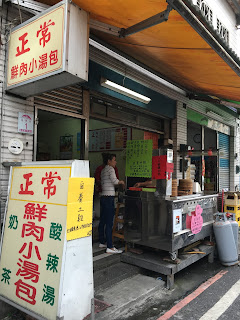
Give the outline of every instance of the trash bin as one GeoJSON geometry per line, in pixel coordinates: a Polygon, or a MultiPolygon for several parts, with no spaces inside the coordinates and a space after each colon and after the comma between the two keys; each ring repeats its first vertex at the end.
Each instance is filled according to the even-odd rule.
{"type": "Polygon", "coordinates": [[[213,226],[214,233],[216,241],[218,251],[219,259],[224,266],[228,266],[235,265],[238,261],[238,223],[234,221],[235,215],[230,214],[221,212],[215,214],[215,220],[213,226]]]}

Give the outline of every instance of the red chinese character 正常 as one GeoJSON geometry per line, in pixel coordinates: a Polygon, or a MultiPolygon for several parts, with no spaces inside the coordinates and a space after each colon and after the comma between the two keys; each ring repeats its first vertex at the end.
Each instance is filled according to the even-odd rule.
{"type": "Polygon", "coordinates": [[[45,181],[46,179],[47,183],[47,187],[44,187],[44,195],[45,195],[47,191],[47,195],[48,199],[52,196],[56,194],[56,186],[54,185],[52,185],[55,179],[61,180],[61,177],[59,176],[57,176],[57,172],[54,173],[54,176],[50,170],[49,174],[49,176],[47,172],[45,173],[46,177],[44,177],[43,176],[41,184],[42,182],[42,185],[45,181]]]}
{"type": "Polygon", "coordinates": [[[14,283],[16,286],[16,296],[21,299],[32,305],[35,305],[36,303],[35,296],[36,298],[36,288],[25,283],[20,279],[18,281],[14,283]]]}
{"type": "Polygon", "coordinates": [[[22,183],[20,186],[21,191],[19,191],[19,194],[24,194],[33,195],[34,193],[33,191],[29,190],[28,189],[31,184],[32,186],[32,183],[34,182],[30,181],[30,177],[31,178],[33,174],[31,173],[27,173],[29,174],[25,174],[24,173],[23,178],[26,179],[25,191],[23,188],[24,188],[22,183]]]}
{"type": "MultiPolygon", "coordinates": [[[[27,255],[23,255],[23,257],[26,259],[30,259],[32,257],[32,253],[33,243],[31,242],[30,241],[27,255]]],[[[37,246],[33,246],[35,247],[35,250],[38,260],[41,260],[41,258],[39,250],[37,246]]],[[[27,243],[24,243],[20,250],[19,251],[20,254],[24,251],[27,245],[27,243]]]]}
{"type": "Polygon", "coordinates": [[[27,237],[32,235],[33,236],[36,238],[36,241],[41,242],[43,241],[44,229],[43,227],[37,226],[36,226],[34,222],[27,221],[29,222],[23,225],[21,237],[24,238],[25,236],[27,237]]]}
{"type": "Polygon", "coordinates": [[[39,44],[44,46],[42,47],[45,47],[46,43],[48,43],[50,41],[51,37],[51,33],[49,32],[48,31],[48,27],[52,25],[55,25],[55,23],[51,21],[51,18],[48,22],[48,25],[45,21],[44,23],[40,25],[40,30],[37,31],[37,36],[36,34],[37,38],[41,32],[41,36],[42,36],[39,40],[39,44]]]}
{"type": "Polygon", "coordinates": [[[58,50],[53,50],[55,51],[51,51],[49,55],[50,61],[50,65],[53,65],[57,63],[58,61],[58,50]]]}
{"type": "Polygon", "coordinates": [[[31,48],[25,48],[25,46],[28,42],[28,40],[24,39],[27,37],[28,33],[24,33],[23,35],[19,37],[19,39],[22,43],[21,44],[21,50],[19,46],[17,48],[17,52],[16,56],[19,56],[31,50],[29,49],[31,48]]]}

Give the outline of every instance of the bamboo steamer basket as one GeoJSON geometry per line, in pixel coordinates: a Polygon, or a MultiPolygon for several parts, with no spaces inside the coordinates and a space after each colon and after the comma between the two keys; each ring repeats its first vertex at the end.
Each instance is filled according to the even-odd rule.
{"type": "Polygon", "coordinates": [[[177,179],[172,179],[172,195],[170,195],[174,197],[178,196],[178,190],[177,179]]]}
{"type": "Polygon", "coordinates": [[[179,182],[178,194],[181,195],[191,195],[193,192],[193,180],[189,179],[180,179],[179,182]]]}

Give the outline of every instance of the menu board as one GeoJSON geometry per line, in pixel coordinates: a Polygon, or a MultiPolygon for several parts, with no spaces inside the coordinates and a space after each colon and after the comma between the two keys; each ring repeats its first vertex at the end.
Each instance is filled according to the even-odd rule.
{"type": "Polygon", "coordinates": [[[158,149],[158,144],[159,134],[146,131],[144,133],[144,140],[152,140],[153,142],[153,149],[158,149]]]}
{"type": "Polygon", "coordinates": [[[130,140],[132,135],[132,129],[127,127],[117,127],[113,128],[107,128],[103,129],[91,130],[89,132],[89,151],[102,151],[121,150],[125,148],[126,148],[126,144],[127,140],[130,140]]]}
{"type": "Polygon", "coordinates": [[[128,142],[127,140],[126,159],[126,171],[125,175],[128,177],[142,177],[151,178],[152,176],[152,149],[153,144],[152,140],[129,140],[128,142]]]}

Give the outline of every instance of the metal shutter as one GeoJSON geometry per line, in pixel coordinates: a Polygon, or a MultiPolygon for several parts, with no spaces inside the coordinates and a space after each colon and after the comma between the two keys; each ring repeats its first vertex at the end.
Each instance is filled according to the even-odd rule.
{"type": "Polygon", "coordinates": [[[119,124],[144,130],[147,130],[161,134],[165,133],[164,132],[164,121],[162,117],[156,114],[147,111],[142,108],[135,106],[123,101],[118,100],[112,97],[102,94],[102,93],[90,91],[90,117],[104,121],[108,121],[119,124]]]}
{"type": "Polygon", "coordinates": [[[34,97],[34,101],[35,105],[47,107],[55,108],[59,110],[67,111],[73,113],[82,114],[83,95],[83,91],[81,86],[79,85],[75,85],[73,86],[69,86],[62,88],[50,91],[34,97]]]}
{"type": "Polygon", "coordinates": [[[229,136],[222,133],[218,133],[218,137],[219,157],[219,191],[223,190],[229,190],[230,186],[230,141],[229,136]]]}

